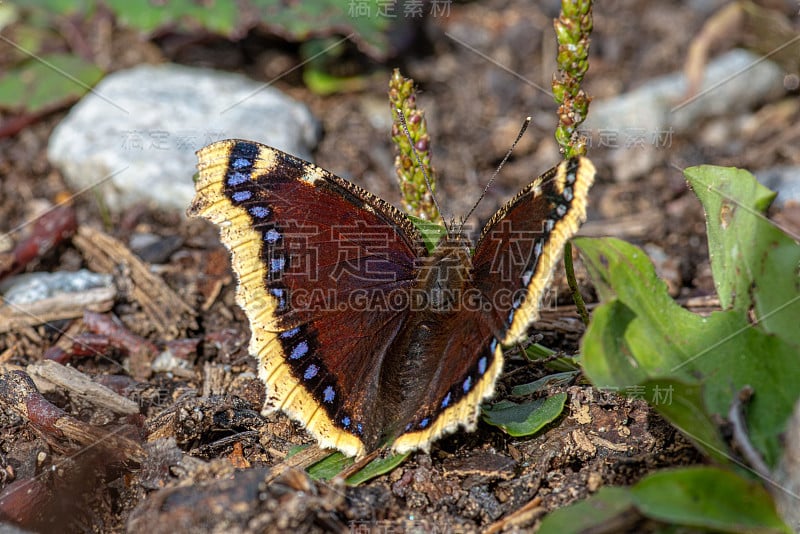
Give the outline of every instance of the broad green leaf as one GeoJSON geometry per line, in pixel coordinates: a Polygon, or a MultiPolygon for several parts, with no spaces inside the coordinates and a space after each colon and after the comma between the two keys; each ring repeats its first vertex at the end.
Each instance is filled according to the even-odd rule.
{"type": "Polygon", "coordinates": [[[760,255],[758,250],[765,246],[756,242],[759,238],[758,217],[752,216],[763,213],[776,195],[760,184],[746,170],[703,166],[685,169],[685,174],[694,192],[702,202],[706,215],[706,221],[713,278],[723,309],[734,308],[745,311],[750,305],[749,287],[755,276],[753,261],[760,255]],[[725,181],[717,179],[721,170],[727,177],[725,181]]]}
{"type": "Polygon", "coordinates": [[[766,331],[782,337],[790,343],[800,344],[800,331],[797,327],[800,312],[800,245],[764,217],[764,213],[776,195],[757,182],[749,172],[742,170],[709,166],[686,168],[685,176],[705,207],[712,272],[723,309],[730,307],[745,312],[755,303],[755,318],[766,331]]]}
{"type": "MultiPolygon", "coordinates": [[[[780,436],[800,390],[800,368],[797,364],[797,348],[749,323],[745,313],[734,310],[713,313],[707,317],[695,315],[672,302],[645,254],[631,245],[615,239],[580,239],[576,240],[594,280],[599,280],[604,293],[615,296],[595,310],[593,319],[582,342],[585,372],[595,386],[625,388],[653,381],[669,380],[686,386],[702,385],[702,397],[707,411],[703,415],[681,412],[680,408],[669,406],[654,406],[708,453],[719,458],[726,451],[719,438],[712,439],[707,422],[716,416],[726,418],[731,403],[740,389],[748,384],[757,392],[747,407],[747,423],[752,441],[770,465],[774,465],[780,453],[780,436]]],[[[681,395],[690,410],[700,408],[692,390],[686,390],[681,395]]]]}
{"type": "Polygon", "coordinates": [[[602,532],[602,528],[614,519],[630,512],[634,506],[631,494],[627,488],[609,487],[602,487],[595,494],[584,500],[552,512],[544,518],[537,534],[579,534],[595,529],[602,532]]]}
{"type": "Polygon", "coordinates": [[[762,213],[773,197],[749,175],[737,170],[707,167],[691,169],[688,173],[709,217],[709,249],[721,300],[731,308],[702,318],[674,304],[643,251],[616,239],[576,239],[605,304],[598,307],[583,342],[585,371],[596,386],[624,388],[651,380],[668,380],[686,389],[681,396],[687,404],[686,411],[674,406],[655,406],[708,453],[719,457],[724,451],[718,439],[710,439],[708,421],[726,417],[733,399],[744,386],[751,386],[756,393],[746,408],[746,419],[751,441],[770,465],[775,465],[781,450],[780,436],[800,391],[800,375],[797,319],[800,315],[797,265],[800,260],[800,246],[765,220],[762,213]],[[759,321],[755,325],[748,314],[753,301],[759,321]],[[697,397],[694,385],[702,387],[702,404],[697,397]],[[703,414],[691,413],[704,407],[703,414]]]}
{"type": "Polygon", "coordinates": [[[660,471],[648,476],[631,488],[630,495],[640,512],[651,518],[670,523],[736,533],[787,533],[791,531],[780,518],[770,496],[761,484],[743,479],[732,472],[712,467],[691,467],[681,469],[660,471]]]}
{"type": "Polygon", "coordinates": [[[8,71],[0,77],[0,107],[15,109],[23,109],[29,112],[34,112],[78,98],[88,91],[102,77],[103,72],[93,64],[75,56],[64,54],[50,54],[33,59],[14,69],[8,71]]]}
{"type": "Polygon", "coordinates": [[[534,434],[553,421],[561,414],[567,397],[567,393],[559,393],[550,397],[535,400],[529,403],[519,404],[507,400],[501,401],[483,409],[482,414],[483,420],[489,424],[502,428],[505,432],[512,436],[519,437],[534,434]]]}

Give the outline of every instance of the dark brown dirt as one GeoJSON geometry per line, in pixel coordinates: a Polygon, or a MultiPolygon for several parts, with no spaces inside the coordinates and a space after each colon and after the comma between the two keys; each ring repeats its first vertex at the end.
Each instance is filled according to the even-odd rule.
{"type": "MultiPolygon", "coordinates": [[[[51,438],[11,410],[0,410],[0,489],[36,476],[42,500],[24,525],[40,531],[224,532],[368,532],[371,524],[391,533],[410,528],[421,532],[480,531],[488,528],[529,529],[547,512],[588,496],[601,486],[630,484],[658,468],[703,461],[688,442],[640,400],[601,393],[583,384],[551,388],[551,393],[567,391],[570,400],[562,418],[534,437],[515,439],[482,422],[475,433],[459,433],[436,442],[430,454],[414,453],[402,466],[358,488],[309,480],[301,470],[290,470],[268,483],[292,446],[314,441],[282,415],[259,416],[265,392],[245,347],[249,333],[242,311],[234,304],[232,279],[214,227],[142,208],[105,218],[89,194],[74,200],[80,225],[102,228],[124,242],[133,231],[163,235],[164,247],[180,244],[158,268],[166,282],[197,310],[199,329],[180,334],[203,341],[186,359],[186,375],[153,374],[145,380],[129,378],[119,352],[103,358],[80,358],[69,363],[90,376],[123,375],[125,384],[116,388],[141,406],[142,416],[121,418],[56,389],[45,398],[77,419],[110,429],[133,428],[146,447],[144,462],[108,464],[105,457],[51,438]],[[221,292],[207,311],[200,310],[201,302],[221,284],[221,292]]],[[[476,212],[481,222],[532,178],[559,160],[552,134],[556,122],[552,98],[462,46],[446,34],[465,37],[484,54],[546,88],[554,69],[552,25],[558,2],[492,1],[452,5],[450,17],[427,21],[417,29],[416,43],[382,66],[352,54],[352,70],[376,74],[362,92],[322,97],[306,91],[296,73],[276,82],[276,86],[308,104],[324,126],[325,136],[317,152],[316,163],[398,205],[388,131],[373,124],[389,118],[385,86],[394,65],[418,82],[433,144],[434,163],[441,177],[440,194],[448,215],[465,215],[529,114],[534,123],[476,212]]],[[[789,163],[786,153],[767,151],[770,141],[738,130],[730,143],[751,143],[735,163],[725,150],[704,147],[698,137],[700,126],[689,135],[676,135],[665,157],[651,173],[629,183],[615,183],[601,149],[590,153],[599,170],[586,231],[594,235],[613,235],[660,248],[666,257],[658,265],[677,297],[712,294],[701,208],[672,164],[683,166],[721,161],[744,167],[789,163]]],[[[707,16],[688,3],[627,0],[598,3],[587,89],[596,99],[626,91],[653,77],[681,69],[691,41],[707,16]]],[[[109,38],[115,49],[127,52],[110,58],[113,69],[156,58],[241,71],[266,81],[298,62],[296,47],[252,33],[242,45],[166,33],[150,44],[116,29],[109,38]]],[[[61,177],[48,163],[45,150],[51,130],[65,114],[60,110],[0,141],[0,234],[31,218],[67,190],[61,177]]],[[[38,360],[76,321],[0,334],[0,367],[18,369],[38,360]]],[[[581,329],[571,306],[550,309],[538,326],[557,329],[541,332],[544,345],[575,352],[581,329]]],[[[165,342],[135,304],[119,301],[112,310],[127,328],[157,344],[165,342]]],[[[68,243],[28,267],[29,271],[75,270],[85,262],[75,247],[68,243]]],[[[546,375],[547,371],[513,357],[498,387],[497,398],[508,398],[512,386],[546,375]]],[[[781,119],[786,124],[798,120],[797,111],[781,119]]],[[[561,278],[555,280],[561,294],[568,294],[561,278]]],[[[92,20],[80,30],[91,33],[92,20]]]]}

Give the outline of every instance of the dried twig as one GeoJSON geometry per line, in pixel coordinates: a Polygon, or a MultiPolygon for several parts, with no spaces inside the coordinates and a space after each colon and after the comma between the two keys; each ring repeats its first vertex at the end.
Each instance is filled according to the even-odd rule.
{"type": "Polygon", "coordinates": [[[79,420],[63,411],[43,397],[28,374],[21,371],[11,371],[0,376],[0,404],[11,410],[27,421],[55,446],[65,448],[65,442],[74,442],[83,447],[83,451],[94,449],[108,452],[111,461],[122,462],[134,461],[139,464],[144,458],[144,452],[138,443],[116,432],[111,432],[79,420]]]}
{"type": "Polygon", "coordinates": [[[136,403],[118,394],[107,387],[97,383],[83,373],[71,367],[64,366],[50,360],[44,360],[27,365],[27,373],[37,382],[37,378],[45,380],[96,406],[108,409],[119,414],[138,414],[140,410],[136,403]]]}
{"type": "Polygon", "coordinates": [[[158,276],[151,273],[147,265],[135,255],[121,242],[99,230],[86,226],[82,226],[73,240],[75,244],[81,251],[91,269],[97,272],[119,274],[118,266],[124,266],[130,276],[130,298],[140,304],[155,329],[165,336],[176,337],[186,330],[197,328],[194,309],[186,303],[158,276]]]}

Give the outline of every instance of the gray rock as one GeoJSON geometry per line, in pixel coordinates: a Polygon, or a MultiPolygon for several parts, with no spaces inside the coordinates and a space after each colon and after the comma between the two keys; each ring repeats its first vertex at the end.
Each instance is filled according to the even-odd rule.
{"type": "Polygon", "coordinates": [[[737,49],[713,59],[705,68],[703,81],[697,95],[684,102],[687,85],[684,73],[674,73],[648,82],[634,90],[610,99],[593,102],[583,130],[591,135],[593,148],[610,150],[615,179],[622,181],[644,174],[652,168],[660,158],[659,151],[669,150],[674,134],[688,131],[704,118],[741,112],[774,94],[782,94],[784,73],[779,66],[745,50],[737,49]]]}
{"type": "Polygon", "coordinates": [[[0,290],[4,295],[4,300],[9,303],[18,305],[33,302],[52,297],[59,293],[80,293],[91,289],[103,287],[112,287],[113,279],[111,275],[94,273],[84,269],[73,272],[62,271],[50,273],[44,272],[38,272],[18,275],[5,280],[0,286],[0,290]]]}
{"type": "Polygon", "coordinates": [[[777,207],[782,207],[786,202],[791,201],[800,202],[800,167],[796,166],[779,166],[755,172],[756,176],[760,183],[772,190],[779,193],[774,202],[777,207]]]}
{"type": "Polygon", "coordinates": [[[106,204],[113,210],[120,210],[133,204],[145,202],[155,207],[183,212],[194,194],[192,177],[196,170],[195,151],[205,145],[225,138],[241,138],[262,142],[307,159],[319,136],[319,126],[307,108],[273,88],[240,75],[170,64],[158,65],[143,65],[107,76],[75,106],[54,131],[49,141],[48,154],[50,161],[62,171],[68,183],[76,192],[99,186],[106,204]]]}

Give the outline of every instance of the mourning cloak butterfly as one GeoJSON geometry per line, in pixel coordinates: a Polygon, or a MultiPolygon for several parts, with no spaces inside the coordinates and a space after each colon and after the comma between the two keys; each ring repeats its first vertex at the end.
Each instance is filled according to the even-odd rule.
{"type": "Polygon", "coordinates": [[[409,218],[387,203],[330,172],[275,149],[251,141],[225,140],[198,150],[199,176],[189,215],[203,217],[219,225],[222,241],[231,252],[233,269],[238,275],[237,301],[249,319],[252,335],[249,347],[267,387],[266,409],[280,409],[307,428],[323,447],[333,447],[349,455],[362,455],[388,443],[396,453],[429,447],[431,441],[462,426],[474,428],[481,401],[491,395],[503,365],[502,345],[518,341],[538,315],[539,302],[565,243],[585,220],[587,196],[596,171],[588,159],[577,158],[562,162],[522,190],[487,222],[473,254],[467,241],[457,236],[445,236],[432,253],[427,252],[420,234],[409,218]]]}

